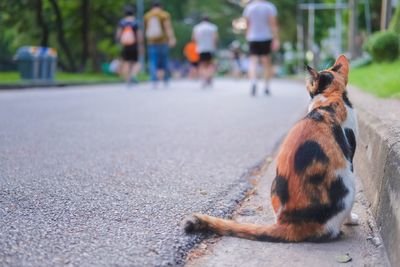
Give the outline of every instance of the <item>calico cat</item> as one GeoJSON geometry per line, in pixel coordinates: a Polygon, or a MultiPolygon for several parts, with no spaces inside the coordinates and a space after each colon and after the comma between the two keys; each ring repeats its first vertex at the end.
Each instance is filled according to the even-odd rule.
{"type": "Polygon", "coordinates": [[[312,99],[308,114],[291,129],[283,143],[278,154],[276,174],[271,190],[272,207],[276,217],[276,223],[271,225],[241,224],[232,221],[195,213],[186,221],[184,226],[187,233],[210,230],[222,235],[236,236],[253,240],[276,242],[320,241],[338,238],[342,223],[357,224],[358,220],[357,216],[351,212],[355,196],[355,180],[353,172],[352,160],[355,152],[357,128],[355,115],[352,105],[347,96],[346,86],[348,81],[349,63],[345,55],[340,55],[332,67],[326,70],[318,72],[307,65],[309,75],[306,81],[306,87],[312,99]]]}

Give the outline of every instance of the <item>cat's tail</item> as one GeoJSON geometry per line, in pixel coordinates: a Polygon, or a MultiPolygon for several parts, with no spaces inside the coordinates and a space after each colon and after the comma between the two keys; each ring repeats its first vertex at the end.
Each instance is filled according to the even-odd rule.
{"type": "Polygon", "coordinates": [[[323,229],[318,225],[306,225],[300,226],[292,224],[276,224],[268,225],[246,224],[242,224],[232,221],[201,214],[194,214],[189,218],[185,220],[184,227],[186,233],[190,233],[206,231],[212,231],[220,235],[227,236],[233,236],[253,240],[271,242],[298,242],[308,240],[319,240],[323,235],[322,233],[323,229]]]}

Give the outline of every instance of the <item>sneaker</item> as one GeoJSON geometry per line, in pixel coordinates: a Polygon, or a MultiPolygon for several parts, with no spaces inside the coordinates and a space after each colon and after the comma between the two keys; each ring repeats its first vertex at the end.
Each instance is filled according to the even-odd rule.
{"type": "Polygon", "coordinates": [[[168,89],[170,86],[170,80],[164,80],[163,82],[164,88],[168,89]]]}
{"type": "Polygon", "coordinates": [[[210,79],[206,80],[206,83],[207,87],[212,88],[213,86],[213,81],[211,77],[210,79]]]}
{"type": "Polygon", "coordinates": [[[131,89],[132,85],[132,82],[131,81],[127,81],[126,83],[126,87],[127,89],[131,89]]]}
{"type": "Polygon", "coordinates": [[[252,96],[256,96],[256,89],[257,91],[256,85],[252,85],[251,90],[251,94],[252,96]]]}
{"type": "Polygon", "coordinates": [[[267,88],[269,87],[265,88],[265,94],[268,96],[271,94],[269,88],[267,88]]]}

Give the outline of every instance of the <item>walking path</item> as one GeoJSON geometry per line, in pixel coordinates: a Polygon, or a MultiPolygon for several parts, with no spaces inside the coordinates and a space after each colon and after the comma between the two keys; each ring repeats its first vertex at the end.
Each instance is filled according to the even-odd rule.
{"type": "Polygon", "coordinates": [[[0,91],[0,266],[58,266],[63,265],[86,266],[161,266],[182,264],[188,251],[198,239],[184,234],[180,226],[181,220],[190,213],[197,211],[223,216],[232,211],[248,186],[245,178],[248,171],[273,151],[278,141],[298,118],[303,116],[308,97],[302,84],[278,79],[272,83],[272,96],[251,97],[248,83],[244,81],[217,80],[213,89],[202,90],[199,83],[173,81],[168,89],[162,88],[155,90],[145,84],[128,90],[124,85],[101,85],[64,88],[0,91]]]}

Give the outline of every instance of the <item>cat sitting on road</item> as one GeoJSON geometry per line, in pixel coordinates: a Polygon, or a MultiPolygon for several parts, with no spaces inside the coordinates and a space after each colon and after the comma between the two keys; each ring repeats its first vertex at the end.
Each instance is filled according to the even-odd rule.
{"type": "Polygon", "coordinates": [[[355,115],[352,105],[347,96],[346,86],[348,82],[349,63],[346,57],[341,54],[332,67],[326,70],[319,72],[307,66],[308,75],[306,87],[312,99],[308,114],[291,129],[281,147],[277,157],[276,176],[271,187],[271,197],[272,205],[276,218],[275,224],[269,225],[243,224],[202,214],[193,214],[185,223],[185,231],[189,233],[210,230],[219,234],[262,241],[281,242],[318,241],[338,238],[342,223],[353,224],[358,224],[358,216],[351,213],[355,196],[355,180],[353,172],[353,157],[355,152],[357,128],[355,115]]]}

